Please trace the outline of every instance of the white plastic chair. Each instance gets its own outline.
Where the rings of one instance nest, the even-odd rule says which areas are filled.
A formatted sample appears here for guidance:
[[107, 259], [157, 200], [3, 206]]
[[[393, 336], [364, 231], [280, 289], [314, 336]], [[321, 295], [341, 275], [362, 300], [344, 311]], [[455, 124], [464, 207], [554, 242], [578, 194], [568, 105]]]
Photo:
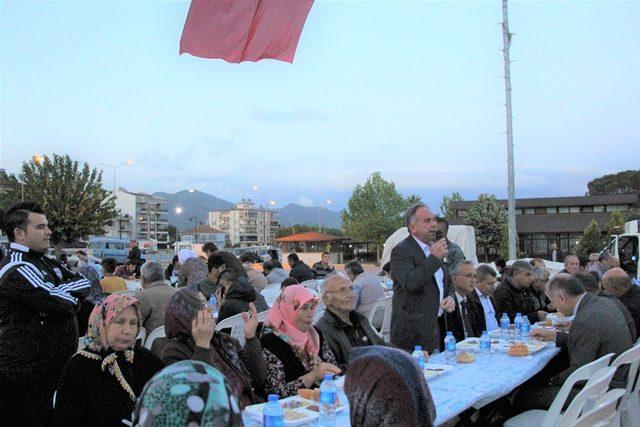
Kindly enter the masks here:
[[263, 295], [268, 306], [272, 307], [275, 301], [281, 292], [281, 283], [275, 283], [269, 285], [259, 292]]
[[625, 394], [622, 399], [620, 405], [620, 417], [621, 425], [625, 427], [637, 425], [638, 419], [640, 419], [640, 381], [638, 377], [640, 361], [640, 345], [636, 343], [635, 346], [624, 352], [613, 361], [611, 367], [618, 367], [624, 365], [629, 365]]
[[77, 351], [80, 351], [82, 348], [84, 339], [84, 335], [83, 337], [80, 337], [78, 341], [78, 346]]
[[264, 323], [266, 319], [268, 314], [269, 314], [270, 310], [264, 310], [266, 311], [259, 312], [257, 315], [257, 319], [259, 323]]
[[221, 331], [224, 329], [231, 329], [229, 335], [238, 340], [241, 345], [244, 346], [246, 339], [245, 341], [242, 313], [238, 314], [225, 319], [216, 325], [215, 330], [217, 331]]
[[325, 312], [324, 304], [321, 308], [319, 304], [318, 307], [315, 312], [313, 318], [313, 325], [315, 325], [320, 319], [324, 314]]
[[137, 343], [139, 341], [141, 345], [144, 345], [146, 337], [146, 329], [143, 327], [141, 327], [138, 335], [135, 342]]
[[596, 426], [603, 427], [615, 426], [616, 422], [616, 418], [620, 412], [616, 410], [620, 407], [618, 404], [625, 395], [626, 391], [623, 389], [614, 389], [607, 392], [603, 397], [599, 399], [595, 407], [591, 410], [580, 416], [574, 425], [574, 427], [592, 427]]
[[504, 427], [524, 427], [541, 426], [546, 427], [557, 426], [561, 417], [561, 412], [570, 393], [575, 384], [580, 381], [588, 380], [599, 370], [608, 366], [614, 354], [610, 353], [579, 368], [570, 375], [564, 383], [555, 398], [552, 404], [548, 410], [543, 410], [535, 409], [524, 412], [508, 420], [504, 423]]
[[384, 314], [381, 329], [377, 331], [382, 338], [387, 342], [391, 341], [390, 340], [390, 327], [392, 308], [392, 297], [387, 297], [380, 300], [374, 305], [369, 313], [369, 321], [373, 326], [373, 322], [376, 312], [380, 309], [384, 309]]
[[160, 326], [151, 332], [144, 343], [144, 347], [150, 350], [152, 349], [152, 346], [155, 340], [159, 338], [163, 338], [166, 336], [165, 333], [165, 328], [164, 326]]

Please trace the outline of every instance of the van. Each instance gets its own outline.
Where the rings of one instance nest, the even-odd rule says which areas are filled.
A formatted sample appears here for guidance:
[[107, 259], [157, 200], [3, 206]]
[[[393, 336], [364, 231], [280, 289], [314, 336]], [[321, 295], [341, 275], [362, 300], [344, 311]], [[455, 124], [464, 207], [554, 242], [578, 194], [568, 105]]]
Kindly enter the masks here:
[[127, 260], [129, 249], [129, 240], [106, 237], [94, 237], [89, 240], [88, 248], [92, 250], [92, 255], [98, 258], [103, 259], [108, 257], [113, 258], [120, 264], [124, 264]]

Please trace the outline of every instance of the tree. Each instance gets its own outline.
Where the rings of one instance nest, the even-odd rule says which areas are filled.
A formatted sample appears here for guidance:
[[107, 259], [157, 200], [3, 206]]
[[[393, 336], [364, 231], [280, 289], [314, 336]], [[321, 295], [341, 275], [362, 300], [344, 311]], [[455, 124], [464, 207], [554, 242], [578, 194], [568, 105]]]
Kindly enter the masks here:
[[574, 249], [574, 253], [580, 257], [588, 258], [591, 253], [598, 252], [602, 249], [603, 241], [599, 225], [595, 220], [592, 220], [590, 224], [586, 227], [582, 236]]
[[451, 202], [463, 201], [463, 198], [461, 194], [457, 192], [453, 192], [451, 196], [444, 196], [440, 205], [440, 211], [442, 216], [447, 219], [451, 219], [456, 216], [456, 212], [452, 210], [449, 206]]
[[609, 174], [592, 180], [588, 183], [589, 195], [627, 194], [632, 193], [640, 194], [640, 170], [628, 170], [613, 174]]
[[[506, 223], [502, 226], [501, 233], [501, 238], [500, 245], [498, 251], [498, 255], [503, 259], [508, 260], [509, 256], [508, 227], [508, 223], [504, 222]], [[518, 258], [521, 252], [520, 247], [519, 237], [516, 233], [516, 252]]]
[[77, 161], [72, 161], [68, 155], [61, 155], [53, 154], [52, 158], [45, 156], [39, 163], [33, 160], [23, 163], [20, 179], [25, 183], [25, 190], [24, 199], [39, 203], [46, 213], [52, 233], [51, 241], [58, 249], [65, 243], [74, 243], [91, 235], [104, 233], [104, 225], [111, 225], [113, 220], [119, 214], [115, 208], [115, 198], [110, 192], [102, 188], [102, 173], [95, 169], [91, 169], [86, 162], [80, 169]]
[[422, 203], [422, 199], [419, 195], [411, 194], [406, 199], [406, 203], [407, 207], [413, 205], [413, 204]]
[[169, 239], [172, 242], [176, 242], [178, 239], [178, 231], [176, 226], [172, 224], [169, 224], [167, 228]]
[[19, 182], [18, 178], [13, 174], [9, 174], [3, 173], [3, 176], [0, 177], [4, 182], [3, 188], [0, 192], [0, 209], [5, 209], [13, 204], [21, 201], [22, 199], [23, 184]]
[[507, 221], [507, 214], [503, 206], [499, 204], [495, 196], [486, 194], [480, 194], [477, 201], [473, 203], [469, 209], [463, 216], [464, 223], [474, 227], [476, 238], [476, 243], [478, 247], [484, 247], [485, 261], [488, 261], [488, 253], [489, 249], [496, 249], [500, 247], [501, 242], [502, 230]]
[[616, 210], [611, 213], [611, 217], [610, 222], [606, 224], [606, 229], [607, 235], [622, 234], [620, 233], [624, 232], [625, 216], [620, 212]]
[[353, 191], [352, 195], [348, 202], [347, 208], [341, 212], [343, 230], [347, 236], [360, 240], [369, 240], [373, 242], [376, 248], [378, 260], [380, 249], [386, 239], [402, 225], [402, 215], [407, 206], [406, 200], [396, 189], [394, 183], [384, 180], [379, 172], [374, 172], [367, 180], [364, 185], [357, 185]]
[[312, 231], [320, 232], [336, 236], [342, 236], [343, 234], [341, 230], [333, 228], [329, 228], [325, 227], [308, 225], [304, 224], [296, 224], [291, 226], [285, 227], [281, 227], [277, 230], [276, 234], [276, 238], [286, 237], [290, 235]]

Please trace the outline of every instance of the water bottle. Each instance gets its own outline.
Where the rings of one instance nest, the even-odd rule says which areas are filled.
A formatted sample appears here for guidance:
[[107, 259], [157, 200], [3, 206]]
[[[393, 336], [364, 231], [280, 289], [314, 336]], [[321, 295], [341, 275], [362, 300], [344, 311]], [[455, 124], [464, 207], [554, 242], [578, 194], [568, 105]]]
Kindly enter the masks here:
[[507, 339], [508, 337], [510, 324], [510, 320], [507, 314], [508, 313], [503, 313], [500, 322], [500, 326], [502, 334], [504, 339]]
[[325, 374], [324, 379], [320, 386], [320, 413], [319, 417], [320, 425], [325, 426], [335, 426], [335, 417], [337, 394], [337, 390], [333, 380], [333, 374]]
[[416, 345], [412, 354], [412, 356], [422, 371], [423, 369], [424, 371], [426, 361], [425, 360], [424, 354], [422, 350], [422, 346], [418, 345]]
[[284, 427], [284, 412], [279, 402], [279, 396], [276, 394], [270, 394], [268, 397], [268, 401], [264, 407], [263, 412], [263, 425], [266, 427]]
[[445, 359], [447, 364], [456, 364], [456, 340], [451, 331], [447, 331], [447, 334], [444, 341], [445, 351]]
[[481, 353], [490, 353], [491, 349], [491, 340], [489, 336], [487, 331], [483, 331], [480, 340], [480, 345], [479, 345]]
[[522, 317], [521, 313], [516, 313], [516, 316], [514, 320], [514, 333], [515, 339], [520, 339], [521, 337], [521, 331]]
[[521, 326], [521, 331], [522, 339], [526, 342], [530, 341], [531, 326], [530, 322], [527, 316], [524, 316]]
[[209, 304], [213, 310], [211, 313], [212, 318], [214, 318], [214, 319], [218, 317], [218, 314], [217, 301], [215, 296], [214, 293], [212, 293], [209, 299]]

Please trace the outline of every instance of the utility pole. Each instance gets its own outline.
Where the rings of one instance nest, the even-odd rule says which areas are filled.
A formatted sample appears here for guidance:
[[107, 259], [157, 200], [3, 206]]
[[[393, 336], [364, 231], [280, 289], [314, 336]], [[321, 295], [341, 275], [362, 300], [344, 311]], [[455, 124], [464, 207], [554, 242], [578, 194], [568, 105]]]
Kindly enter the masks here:
[[514, 163], [513, 146], [513, 139], [512, 116], [511, 94], [512, 90], [510, 76], [510, 46], [513, 33], [509, 32], [508, 17], [508, 0], [502, 0], [502, 6], [503, 20], [502, 24], [503, 42], [504, 74], [506, 102], [506, 125], [508, 165], [508, 249], [509, 259], [513, 260], [517, 258], [516, 252], [516, 236], [515, 193]]

